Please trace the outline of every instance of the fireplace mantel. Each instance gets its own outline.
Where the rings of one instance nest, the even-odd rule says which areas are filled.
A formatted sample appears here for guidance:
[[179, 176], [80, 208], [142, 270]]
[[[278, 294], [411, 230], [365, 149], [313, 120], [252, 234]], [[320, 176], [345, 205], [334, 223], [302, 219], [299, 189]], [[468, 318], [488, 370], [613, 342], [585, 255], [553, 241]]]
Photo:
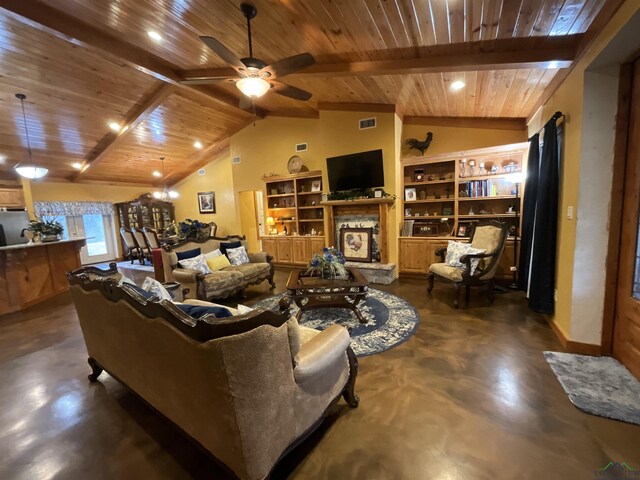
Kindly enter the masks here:
[[390, 231], [388, 227], [388, 211], [395, 201], [394, 197], [385, 197], [381, 198], [370, 198], [350, 200], [336, 200], [324, 201], [319, 204], [325, 208], [325, 225], [327, 229], [326, 239], [329, 245], [334, 244], [335, 234], [335, 217], [346, 214], [372, 214], [378, 217], [380, 226], [378, 246], [380, 250], [380, 264], [387, 264], [389, 261], [389, 253], [388, 248]]
[[393, 204], [396, 200], [392, 197], [384, 197], [382, 198], [368, 198], [345, 200], [333, 200], [323, 201], [319, 204], [322, 206], [342, 206], [361, 205], [384, 204]]

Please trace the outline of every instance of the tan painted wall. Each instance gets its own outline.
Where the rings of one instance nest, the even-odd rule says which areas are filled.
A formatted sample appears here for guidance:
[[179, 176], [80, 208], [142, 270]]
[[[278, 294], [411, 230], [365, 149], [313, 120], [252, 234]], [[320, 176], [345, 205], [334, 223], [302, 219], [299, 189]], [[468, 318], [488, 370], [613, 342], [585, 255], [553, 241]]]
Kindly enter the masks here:
[[522, 142], [527, 140], [527, 131], [475, 128], [467, 128], [423, 125], [409, 125], [405, 124], [402, 128], [402, 157], [420, 156], [420, 152], [416, 150], [411, 150], [403, 143], [409, 138], [416, 138], [423, 141], [430, 130], [433, 134], [433, 139], [425, 155], [433, 155], [471, 149], [489, 147]]
[[39, 182], [31, 182], [31, 191], [33, 201], [109, 201], [114, 203], [125, 201], [132, 200], [143, 194], [152, 191], [151, 187], [141, 187], [89, 184], [62, 182]]
[[[219, 237], [231, 234], [237, 234], [241, 232], [239, 217], [236, 214], [236, 198], [235, 200], [230, 155], [225, 155], [206, 165], [204, 175], [199, 175], [197, 171], [192, 174], [173, 187], [181, 196], [174, 200], [177, 222], [186, 218], [197, 219], [203, 222], [217, 222]], [[215, 191], [216, 209], [216, 214], [200, 214], [198, 206], [197, 193]]]
[[[263, 174], [273, 173], [287, 174], [287, 160], [295, 154], [295, 144], [308, 142], [309, 150], [299, 154], [308, 170], [321, 170], [323, 174], [323, 191], [328, 192], [328, 183], [325, 158], [368, 150], [383, 149], [385, 177], [385, 191], [393, 195], [396, 191], [396, 170], [397, 156], [396, 152], [395, 115], [391, 113], [321, 111], [318, 119], [282, 118], [277, 117], [265, 119], [243, 129], [231, 138], [231, 155], [241, 157], [241, 163], [232, 166], [234, 187], [235, 192], [251, 190], [264, 190]], [[389, 238], [390, 246], [390, 262], [397, 263], [396, 212], [395, 206], [390, 210], [389, 221], [395, 228]], [[359, 130], [357, 120], [376, 116], [378, 125], [375, 129]]]
[[574, 206], [574, 219], [580, 217], [580, 209], [578, 203], [581, 149], [580, 151], [583, 113], [584, 78], [585, 70], [602, 51], [630, 18], [640, 9], [640, 3], [635, 0], [628, 0], [620, 8], [598, 37], [585, 56], [581, 59], [555, 93], [536, 114], [529, 123], [529, 132], [532, 133], [539, 130], [548, 119], [558, 110], [566, 115], [565, 123], [563, 163], [560, 197], [559, 228], [556, 279], [557, 290], [556, 311], [553, 320], [560, 330], [571, 340], [572, 321], [580, 321], [580, 319], [572, 319], [572, 295], [574, 264], [574, 253], [576, 246], [576, 221], [566, 219], [567, 206]]

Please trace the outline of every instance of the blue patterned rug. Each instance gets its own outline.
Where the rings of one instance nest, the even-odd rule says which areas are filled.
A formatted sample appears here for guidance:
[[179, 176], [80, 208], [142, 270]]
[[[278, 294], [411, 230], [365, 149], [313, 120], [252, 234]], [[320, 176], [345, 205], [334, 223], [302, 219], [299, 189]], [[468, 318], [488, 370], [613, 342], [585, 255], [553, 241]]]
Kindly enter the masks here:
[[[350, 328], [351, 345], [356, 355], [360, 357], [379, 353], [397, 346], [410, 338], [415, 332], [419, 323], [419, 314], [413, 306], [404, 300], [394, 295], [378, 290], [370, 288], [365, 300], [359, 304], [359, 309], [363, 316], [368, 319], [368, 323], [360, 324], [354, 313], [347, 309], [329, 308], [312, 310], [305, 312], [300, 321], [301, 325], [319, 330], [323, 330], [332, 324], [337, 324]], [[283, 295], [277, 295], [263, 300], [253, 305], [270, 310], [278, 310], [278, 302]], [[296, 305], [292, 304], [290, 313], [295, 314], [300, 310]]]
[[633, 376], [621, 363], [610, 357], [597, 357], [555, 352], [544, 352], [544, 356], [572, 403], [578, 408], [590, 414], [640, 425], [640, 381]]

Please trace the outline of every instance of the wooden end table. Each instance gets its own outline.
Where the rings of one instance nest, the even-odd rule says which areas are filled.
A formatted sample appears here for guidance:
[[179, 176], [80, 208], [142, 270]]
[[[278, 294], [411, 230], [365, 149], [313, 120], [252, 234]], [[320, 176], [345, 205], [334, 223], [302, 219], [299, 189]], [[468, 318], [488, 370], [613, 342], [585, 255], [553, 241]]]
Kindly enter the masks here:
[[317, 276], [307, 275], [304, 270], [294, 270], [290, 275], [286, 286], [287, 290], [287, 297], [297, 305], [299, 309], [296, 317], [299, 321], [305, 311], [321, 308], [346, 308], [354, 312], [360, 323], [367, 323], [367, 319], [362, 315], [358, 308], [358, 304], [366, 297], [369, 283], [357, 268], [347, 268], [348, 274], [348, 279], [324, 279]]

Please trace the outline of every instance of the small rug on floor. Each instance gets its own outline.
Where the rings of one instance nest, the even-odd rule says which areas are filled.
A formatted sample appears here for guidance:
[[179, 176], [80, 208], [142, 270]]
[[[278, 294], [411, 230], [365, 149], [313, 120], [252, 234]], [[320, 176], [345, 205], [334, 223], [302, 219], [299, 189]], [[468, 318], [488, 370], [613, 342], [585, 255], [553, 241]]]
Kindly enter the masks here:
[[640, 383], [621, 363], [610, 357], [596, 357], [573, 354], [553, 352], [544, 352], [544, 356], [573, 404], [578, 408], [590, 414], [640, 425]]
[[[356, 355], [360, 357], [379, 353], [395, 347], [409, 339], [415, 332], [419, 323], [419, 314], [413, 306], [401, 298], [379, 290], [370, 288], [367, 295], [366, 299], [359, 304], [359, 309], [363, 316], [368, 319], [368, 323], [360, 324], [354, 313], [347, 309], [336, 308], [316, 309], [305, 312], [300, 321], [301, 325], [319, 330], [323, 330], [333, 324], [337, 324], [350, 328], [351, 345]], [[279, 299], [284, 295], [278, 295], [262, 300], [254, 305], [265, 309], [277, 311]], [[291, 313], [295, 315], [299, 310], [296, 304], [291, 304]]]

